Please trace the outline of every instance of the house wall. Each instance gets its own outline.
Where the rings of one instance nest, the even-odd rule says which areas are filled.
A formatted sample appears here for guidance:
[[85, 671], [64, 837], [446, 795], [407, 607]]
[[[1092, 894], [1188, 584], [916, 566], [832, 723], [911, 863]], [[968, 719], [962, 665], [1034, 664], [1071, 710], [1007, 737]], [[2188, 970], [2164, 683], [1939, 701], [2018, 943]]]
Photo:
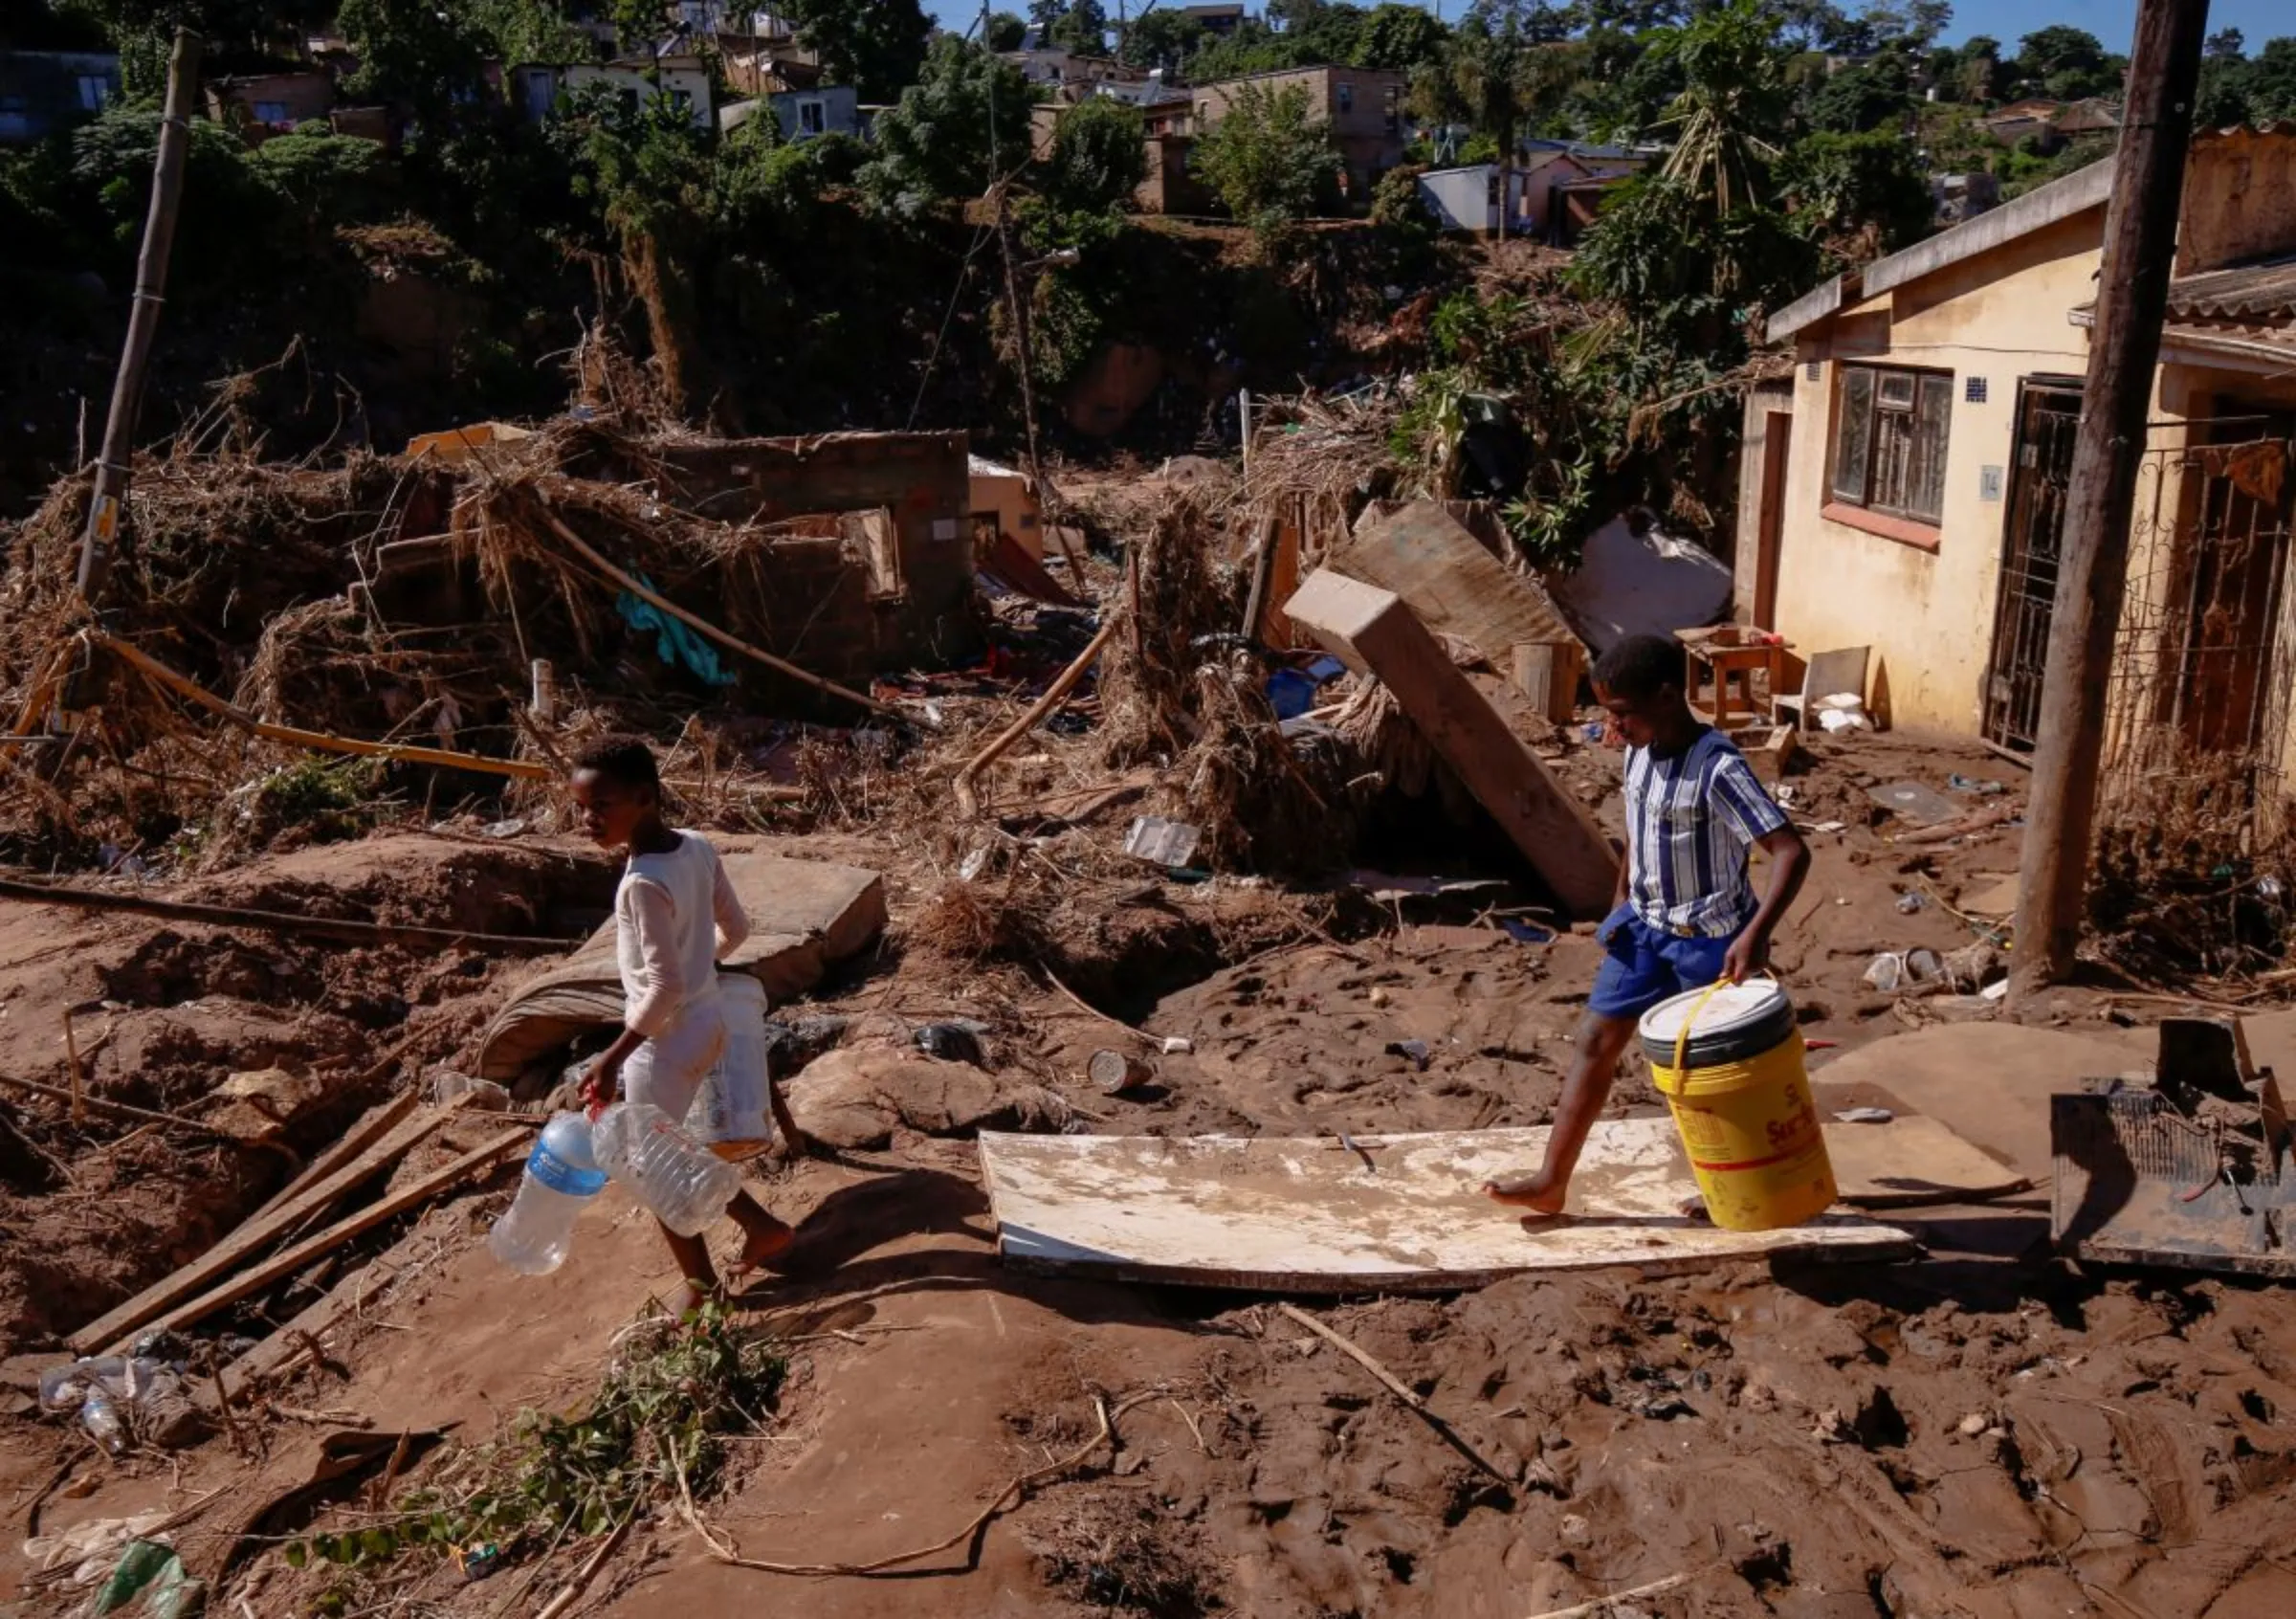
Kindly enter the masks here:
[[1741, 623], [1755, 623], [1761, 564], [1760, 516], [1765, 491], [1763, 474], [1772, 415], [1792, 415], [1795, 388], [1793, 382], [1761, 382], [1748, 390], [1744, 410], [1740, 449], [1740, 488], [1736, 510], [1733, 561], [1734, 579], [1734, 618]]
[[2182, 277], [2296, 252], [2296, 140], [2245, 128], [2201, 137], [2195, 142], [2186, 170], [2175, 275]]
[[634, 93], [642, 105], [657, 96], [687, 96], [694, 123], [709, 129], [714, 123], [713, 90], [708, 73], [697, 64], [691, 66], [665, 61], [651, 72], [616, 63], [604, 65], [577, 64], [564, 69], [560, 79], [569, 92], [591, 83], [604, 83], [618, 92]]
[[[772, 107], [784, 141], [793, 143], [810, 139], [815, 134], [840, 134], [859, 138], [860, 126], [856, 90], [846, 86], [830, 86], [811, 90], [778, 92], [766, 98]], [[821, 106], [822, 128], [809, 132], [805, 129], [803, 108], [808, 102]]]
[[1269, 73], [1200, 86], [1194, 93], [1199, 132], [1216, 125], [1249, 85], [1277, 93], [1295, 86], [1306, 89], [1313, 108], [1327, 122], [1334, 143], [1346, 162], [1351, 187], [1365, 187], [1402, 160], [1405, 145], [1402, 112], [1409, 76], [1394, 70], [1315, 67], [1287, 72]]
[[[298, 73], [230, 78], [213, 82], [207, 88], [210, 117], [221, 122], [278, 128], [327, 118], [334, 101], [334, 81], [329, 75], [315, 73]], [[276, 109], [284, 116], [268, 116], [266, 109]]]
[[[1791, 453], [1778, 563], [1777, 627], [1805, 657], [1818, 651], [1866, 644], [1874, 650], [1874, 692], [1893, 721], [1968, 734], [1978, 731], [2000, 563], [2020, 378], [2045, 374], [2081, 376], [2086, 368], [2086, 333], [2068, 322], [2067, 312], [2093, 297], [2103, 211], [2092, 209], [1857, 305], [1801, 333], [1797, 346]], [[1931, 546], [1887, 537], [1822, 515], [1831, 467], [1836, 370], [1843, 359], [1867, 359], [1951, 371], [1954, 378], [1941, 523]], [[1986, 499], [1982, 479], [1987, 467], [2000, 468], [2001, 499]], [[1966, 398], [1969, 378], [1985, 378], [1987, 398], [1979, 404]]]
[[1196, 176], [1192, 169], [1193, 138], [1183, 134], [1151, 134], [1144, 137], [1148, 163], [1147, 175], [1135, 194], [1136, 205], [1144, 212], [1187, 216], [1204, 216], [1216, 212], [1219, 202], [1207, 186]]
[[92, 117], [121, 95], [120, 57], [109, 53], [0, 51], [0, 144], [30, 143]]

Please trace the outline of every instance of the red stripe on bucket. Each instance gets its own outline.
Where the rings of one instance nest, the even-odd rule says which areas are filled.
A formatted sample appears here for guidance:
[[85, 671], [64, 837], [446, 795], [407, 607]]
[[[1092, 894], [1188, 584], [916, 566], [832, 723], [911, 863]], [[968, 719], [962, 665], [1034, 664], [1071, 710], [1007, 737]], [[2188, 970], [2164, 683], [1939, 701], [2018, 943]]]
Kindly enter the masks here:
[[1710, 1163], [1693, 1159], [1691, 1162], [1695, 1169], [1710, 1173], [1736, 1172], [1762, 1169], [1806, 1156], [1811, 1149], [1806, 1143], [1801, 1147], [1756, 1160], [1723, 1163]]

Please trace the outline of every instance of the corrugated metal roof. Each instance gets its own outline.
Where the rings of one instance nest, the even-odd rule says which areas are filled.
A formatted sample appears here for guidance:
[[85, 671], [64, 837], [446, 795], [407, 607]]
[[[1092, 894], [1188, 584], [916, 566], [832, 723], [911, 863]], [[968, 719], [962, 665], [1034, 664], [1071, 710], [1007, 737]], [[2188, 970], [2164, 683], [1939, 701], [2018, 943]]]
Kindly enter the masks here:
[[2296, 256], [2251, 266], [2217, 271], [2173, 280], [2169, 297], [2169, 311], [2179, 320], [2238, 321], [2241, 320], [2286, 321], [2296, 317]]

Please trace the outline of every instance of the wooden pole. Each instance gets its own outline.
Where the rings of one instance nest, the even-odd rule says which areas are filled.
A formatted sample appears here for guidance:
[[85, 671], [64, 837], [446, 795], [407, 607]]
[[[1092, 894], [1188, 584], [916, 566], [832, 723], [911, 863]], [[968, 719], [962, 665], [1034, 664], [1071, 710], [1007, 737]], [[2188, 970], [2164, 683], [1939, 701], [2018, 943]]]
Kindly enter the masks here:
[[2130, 526], [2167, 302], [2207, 11], [2206, 0], [2140, 0], [2102, 260], [2086, 388], [2071, 467], [2024, 844], [2011, 985], [2013, 998], [2065, 979], [2074, 965], [2085, 905], [2110, 672], [2126, 587]]
[[183, 188], [192, 100], [198, 82], [203, 42], [189, 29], [179, 27], [174, 35], [155, 166], [154, 183], [142, 247], [127, 332], [109, 410], [78, 565], [77, 588], [83, 600], [93, 604], [101, 593], [110, 567], [130, 477], [135, 431], [142, 402], [145, 372], [158, 323]]
[[1037, 701], [1017, 721], [966, 764], [954, 780], [954, 792], [961, 814], [968, 819], [977, 814], [979, 808], [974, 785], [980, 773], [1064, 702], [1068, 695], [1093, 663], [1114, 634], [1116, 620], [1109, 618], [1082, 653], [1063, 671]]

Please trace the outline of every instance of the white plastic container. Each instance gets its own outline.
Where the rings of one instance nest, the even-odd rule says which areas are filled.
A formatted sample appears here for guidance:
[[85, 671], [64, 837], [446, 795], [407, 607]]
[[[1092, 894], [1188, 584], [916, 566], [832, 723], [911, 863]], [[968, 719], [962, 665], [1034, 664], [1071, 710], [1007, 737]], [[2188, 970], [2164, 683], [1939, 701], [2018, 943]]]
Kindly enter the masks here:
[[530, 1155], [517, 1197], [490, 1233], [488, 1247], [497, 1260], [519, 1275], [545, 1275], [563, 1264], [570, 1250], [573, 1225], [584, 1205], [603, 1189], [607, 1178], [596, 1160], [591, 1124], [581, 1113], [557, 1114], [546, 1125]]
[[765, 1030], [767, 996], [757, 979], [745, 973], [720, 973], [717, 979], [727, 1034], [724, 1052], [704, 1081], [684, 1122], [686, 1131], [723, 1159], [739, 1162], [764, 1150], [775, 1137], [768, 1098], [767, 1039]]
[[643, 1102], [620, 1102], [607, 1108], [596, 1120], [592, 1137], [598, 1164], [611, 1179], [628, 1187], [663, 1225], [680, 1235], [696, 1236], [721, 1216], [741, 1184], [739, 1170], [699, 1142], [661, 1110]]

